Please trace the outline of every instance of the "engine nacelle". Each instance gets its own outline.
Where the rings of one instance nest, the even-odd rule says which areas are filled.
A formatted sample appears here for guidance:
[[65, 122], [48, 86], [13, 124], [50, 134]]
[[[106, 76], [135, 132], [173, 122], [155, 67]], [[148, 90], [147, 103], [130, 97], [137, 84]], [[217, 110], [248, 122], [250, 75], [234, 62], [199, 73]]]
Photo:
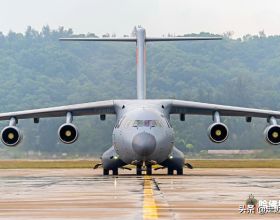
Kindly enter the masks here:
[[228, 129], [226, 125], [222, 123], [218, 122], [219, 123], [214, 123], [209, 126], [208, 131], [208, 135], [211, 141], [215, 142], [216, 143], [221, 143], [225, 141], [228, 137]]
[[15, 126], [8, 126], [4, 128], [3, 129], [1, 132], [1, 140], [6, 146], [10, 146], [11, 147], [15, 146], [21, 142], [22, 136], [20, 130]]
[[268, 126], [264, 131], [264, 134], [267, 142], [271, 144], [276, 145], [280, 144], [280, 126], [278, 125], [272, 125]]
[[68, 144], [74, 143], [78, 138], [78, 130], [74, 124], [70, 123], [66, 123], [62, 125], [61, 125], [58, 130], [58, 134], [59, 138], [63, 143]]

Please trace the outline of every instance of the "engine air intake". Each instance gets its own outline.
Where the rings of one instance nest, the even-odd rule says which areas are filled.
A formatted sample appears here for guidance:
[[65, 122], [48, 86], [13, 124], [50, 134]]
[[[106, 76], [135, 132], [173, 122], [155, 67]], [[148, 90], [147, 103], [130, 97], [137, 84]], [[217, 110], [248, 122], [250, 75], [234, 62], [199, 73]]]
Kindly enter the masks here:
[[280, 126], [278, 125], [271, 125], [267, 127], [264, 132], [265, 136], [267, 142], [271, 144], [276, 145], [280, 144]]
[[228, 129], [225, 124], [221, 123], [214, 123], [210, 125], [208, 129], [208, 135], [211, 141], [212, 141], [216, 143], [221, 143], [225, 141], [228, 137]]
[[62, 142], [66, 144], [70, 144], [76, 141], [78, 137], [78, 131], [74, 124], [70, 123], [66, 123], [62, 125], [61, 125], [59, 129], [58, 130], [58, 134], [59, 138]]
[[7, 146], [15, 146], [20, 142], [22, 138], [20, 130], [17, 127], [13, 126], [6, 126], [1, 132], [1, 141]]

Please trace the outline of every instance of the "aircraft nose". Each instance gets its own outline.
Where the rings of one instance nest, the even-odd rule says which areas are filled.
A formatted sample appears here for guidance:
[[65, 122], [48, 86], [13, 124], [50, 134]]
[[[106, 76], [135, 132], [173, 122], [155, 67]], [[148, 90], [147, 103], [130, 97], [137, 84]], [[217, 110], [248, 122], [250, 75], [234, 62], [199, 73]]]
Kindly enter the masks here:
[[148, 156], [153, 153], [156, 147], [156, 140], [154, 136], [148, 133], [144, 132], [143, 132], [134, 136], [133, 140], [132, 141], [132, 146], [134, 150], [138, 155], [143, 156]]

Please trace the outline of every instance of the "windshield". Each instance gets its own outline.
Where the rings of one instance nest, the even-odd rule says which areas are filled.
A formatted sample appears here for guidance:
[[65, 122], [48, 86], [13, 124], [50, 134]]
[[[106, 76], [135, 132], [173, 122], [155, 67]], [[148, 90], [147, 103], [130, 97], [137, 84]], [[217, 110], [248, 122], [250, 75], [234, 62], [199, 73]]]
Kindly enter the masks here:
[[158, 120], [126, 120], [122, 123], [122, 127], [127, 127], [125, 128], [130, 127], [163, 127], [163, 123]]

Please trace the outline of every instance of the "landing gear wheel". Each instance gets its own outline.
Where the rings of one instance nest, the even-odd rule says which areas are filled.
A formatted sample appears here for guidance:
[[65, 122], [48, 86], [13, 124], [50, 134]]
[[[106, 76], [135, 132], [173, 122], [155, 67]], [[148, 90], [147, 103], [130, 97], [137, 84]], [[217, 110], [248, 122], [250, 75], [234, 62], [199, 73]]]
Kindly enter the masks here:
[[183, 168], [179, 168], [178, 170], [177, 168], [177, 175], [183, 175]]
[[109, 170], [107, 169], [103, 169], [103, 175], [109, 175]]
[[146, 170], [146, 174], [148, 175], [152, 175], [152, 165], [147, 165]]
[[118, 168], [114, 168], [116, 169], [113, 169], [113, 175], [118, 175]]
[[141, 166], [137, 165], [136, 170], [136, 175], [142, 175], [142, 169], [141, 165], [139, 165]]
[[168, 175], [173, 175], [173, 172], [174, 170], [170, 168], [168, 168]]

